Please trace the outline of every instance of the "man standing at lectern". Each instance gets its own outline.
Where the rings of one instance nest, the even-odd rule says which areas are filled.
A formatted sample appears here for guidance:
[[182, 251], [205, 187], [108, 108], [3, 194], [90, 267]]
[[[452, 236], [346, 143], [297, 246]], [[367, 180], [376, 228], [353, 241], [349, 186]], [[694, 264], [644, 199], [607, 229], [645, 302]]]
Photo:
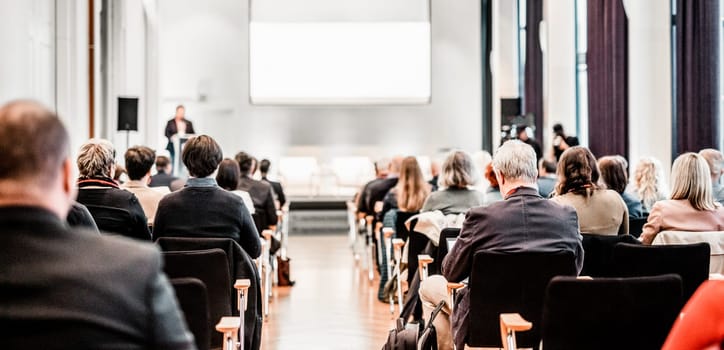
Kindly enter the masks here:
[[185, 118], [185, 107], [181, 105], [176, 106], [176, 112], [174, 118], [168, 121], [165, 130], [165, 135], [168, 139], [167, 149], [170, 153], [172, 165], [174, 163], [175, 159], [174, 140], [178, 139], [178, 137], [188, 134], [195, 134], [192, 122], [186, 119]]

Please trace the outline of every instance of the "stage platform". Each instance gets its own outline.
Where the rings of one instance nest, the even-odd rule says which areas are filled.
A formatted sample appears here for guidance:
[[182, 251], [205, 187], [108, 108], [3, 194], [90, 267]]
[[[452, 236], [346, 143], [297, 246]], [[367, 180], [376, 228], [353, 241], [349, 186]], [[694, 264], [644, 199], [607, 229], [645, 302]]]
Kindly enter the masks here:
[[313, 197], [293, 197], [289, 199], [289, 235], [304, 235], [327, 234], [343, 235], [349, 231], [349, 227], [347, 215], [347, 201], [352, 199], [346, 196], [317, 196]]

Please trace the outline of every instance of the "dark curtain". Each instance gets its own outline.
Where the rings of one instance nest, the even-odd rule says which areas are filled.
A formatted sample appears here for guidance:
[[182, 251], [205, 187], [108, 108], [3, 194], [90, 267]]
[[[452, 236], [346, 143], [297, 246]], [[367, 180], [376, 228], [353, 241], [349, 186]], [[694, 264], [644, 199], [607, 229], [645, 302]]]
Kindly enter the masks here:
[[674, 156], [689, 151], [696, 152], [704, 148], [719, 148], [719, 89], [718, 85], [719, 69], [718, 65], [719, 49], [719, 1], [710, 1], [676, 0], [676, 52], [675, 103], [673, 128]]
[[490, 68], [490, 55], [492, 48], [492, 0], [481, 0], [481, 49], [482, 55], [481, 59], [482, 77], [482, 149], [492, 153], [493, 149], [492, 144], [492, 138], [493, 132], [499, 132], [492, 130], [492, 74]]
[[543, 132], [543, 71], [542, 61], [543, 61], [540, 39], [539, 27], [543, 17], [543, 0], [526, 0], [526, 39], [524, 75], [524, 99], [523, 114], [533, 113], [535, 118], [535, 137], [538, 142], [542, 144]]
[[587, 53], [588, 77], [589, 131], [589, 145], [591, 150], [596, 157], [607, 155], [621, 155], [628, 158], [628, 145], [629, 137], [628, 133], [627, 34], [627, 20], [623, 5], [622, 0], [597, 0], [588, 2], [588, 49]]

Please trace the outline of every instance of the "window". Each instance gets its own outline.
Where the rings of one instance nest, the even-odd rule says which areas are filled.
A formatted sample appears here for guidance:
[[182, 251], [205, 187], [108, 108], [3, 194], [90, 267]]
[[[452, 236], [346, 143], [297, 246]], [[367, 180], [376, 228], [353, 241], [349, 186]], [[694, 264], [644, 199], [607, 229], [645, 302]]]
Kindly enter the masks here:
[[576, 114], [577, 128], [576, 132], [582, 145], [588, 145], [587, 135], [588, 123], [588, 84], [587, 49], [587, 0], [575, 0], [575, 16], [576, 22], [575, 27], [576, 69]]

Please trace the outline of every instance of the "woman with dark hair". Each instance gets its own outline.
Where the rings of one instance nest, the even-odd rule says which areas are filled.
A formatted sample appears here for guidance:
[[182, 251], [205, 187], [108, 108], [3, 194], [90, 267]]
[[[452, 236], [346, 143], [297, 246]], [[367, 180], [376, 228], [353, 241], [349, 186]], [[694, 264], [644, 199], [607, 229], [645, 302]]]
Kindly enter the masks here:
[[220, 162], [217, 172], [216, 179], [218, 186], [241, 197], [250, 214], [254, 214], [255, 210], [252, 199], [248, 192], [242, 190], [238, 190], [237, 188], [240, 181], [240, 171], [238, 162], [234, 159], [226, 158]]
[[601, 172], [601, 178], [606, 187], [617, 192], [624, 201], [628, 209], [629, 216], [633, 218], [643, 217], [643, 213], [641, 201], [634, 195], [625, 191], [628, 183], [627, 167], [628, 163], [624, 157], [618, 156], [607, 156], [601, 157], [598, 161], [598, 165]]
[[628, 210], [623, 200], [616, 191], [601, 188], [597, 185], [600, 175], [599, 169], [592, 153], [586, 147], [576, 146], [568, 149], [561, 155], [557, 171], [559, 177], [555, 195], [552, 200], [562, 204], [570, 205], [575, 209], [578, 215], [580, 231], [584, 233], [607, 235], [628, 234]]

